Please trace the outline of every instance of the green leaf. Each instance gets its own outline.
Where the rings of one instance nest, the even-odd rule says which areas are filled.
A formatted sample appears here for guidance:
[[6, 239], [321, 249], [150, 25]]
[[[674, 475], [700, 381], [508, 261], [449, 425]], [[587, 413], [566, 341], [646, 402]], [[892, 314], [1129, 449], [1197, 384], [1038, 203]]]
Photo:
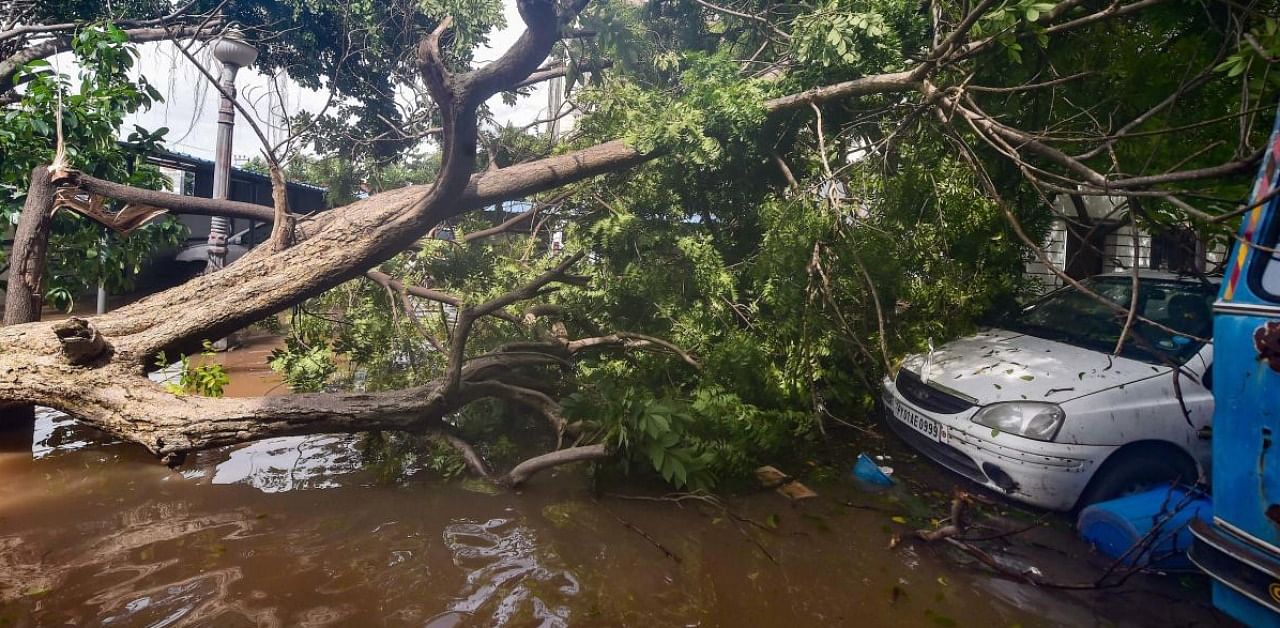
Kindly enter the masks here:
[[671, 430], [670, 422], [667, 417], [659, 414], [652, 414], [648, 417], [658, 431], [654, 436], [656, 436], [667, 433]]
[[677, 487], [683, 487], [687, 482], [687, 470], [682, 462], [677, 458], [673, 456], [668, 456], [668, 461], [670, 461], [672, 469], [672, 476], [669, 480]]
[[669, 484], [674, 480], [676, 466], [680, 463], [671, 456], [666, 456], [663, 461], [661, 471], [662, 476]]
[[647, 452], [655, 470], [661, 470], [665, 461], [666, 455], [665, 449], [658, 443], [654, 442], [649, 444], [647, 448]]

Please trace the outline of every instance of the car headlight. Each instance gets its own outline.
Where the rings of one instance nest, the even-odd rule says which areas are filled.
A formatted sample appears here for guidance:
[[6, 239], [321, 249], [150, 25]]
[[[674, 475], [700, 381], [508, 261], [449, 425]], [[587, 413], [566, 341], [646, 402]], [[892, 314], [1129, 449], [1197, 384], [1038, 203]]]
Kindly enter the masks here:
[[981, 425], [998, 430], [1041, 441], [1052, 441], [1065, 419], [1065, 412], [1056, 404], [1037, 402], [1016, 401], [995, 403], [982, 408], [973, 416], [972, 421]]

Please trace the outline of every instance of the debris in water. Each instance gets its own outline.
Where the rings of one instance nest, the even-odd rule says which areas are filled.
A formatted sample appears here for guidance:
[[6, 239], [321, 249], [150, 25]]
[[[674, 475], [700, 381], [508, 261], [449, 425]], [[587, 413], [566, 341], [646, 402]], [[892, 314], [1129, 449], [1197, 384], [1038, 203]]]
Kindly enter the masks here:
[[818, 497], [817, 493], [810, 489], [805, 485], [797, 481], [792, 481], [777, 487], [776, 492], [782, 495], [792, 501], [796, 501]]
[[817, 497], [817, 493], [813, 491], [803, 484], [773, 466], [767, 465], [755, 469], [756, 477], [764, 488], [775, 488], [776, 492], [792, 501], [797, 501]]
[[756, 477], [765, 488], [773, 488], [782, 484], [791, 479], [787, 475], [775, 467], [768, 465], [759, 467], [755, 471]]

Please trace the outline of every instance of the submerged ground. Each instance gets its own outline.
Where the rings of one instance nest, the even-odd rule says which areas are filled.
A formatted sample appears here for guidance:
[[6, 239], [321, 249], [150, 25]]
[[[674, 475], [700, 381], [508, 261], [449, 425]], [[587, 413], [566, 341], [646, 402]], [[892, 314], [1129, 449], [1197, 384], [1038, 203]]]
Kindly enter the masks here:
[[[111, 442], [55, 412], [42, 410], [30, 450], [20, 442], [0, 458], [0, 626], [71, 625], [154, 626], [184, 625], [589, 626], [1015, 626], [1230, 625], [1209, 607], [1206, 582], [1195, 575], [1137, 575], [1120, 588], [1062, 592], [1000, 578], [940, 545], [906, 542], [890, 550], [891, 540], [929, 522], [935, 504], [917, 499], [923, 493], [949, 491], [949, 480], [885, 442], [903, 483], [890, 493], [868, 494], [841, 477], [815, 487], [821, 496], [797, 507], [771, 491], [729, 499], [718, 505], [624, 499], [616, 494], [659, 496], [643, 488], [614, 486], [593, 494], [575, 470], [539, 478], [521, 493], [496, 492], [474, 482], [446, 482], [413, 467], [393, 478], [364, 463], [358, 437], [322, 436], [277, 439], [199, 455], [172, 472], [135, 446]], [[1000, 558], [1064, 582], [1090, 581], [1108, 565], [1073, 538], [1062, 518], [1046, 517], [1043, 524], [998, 546]], [[262, 387], [245, 369], [260, 369], [261, 356], [242, 352], [237, 386]]]

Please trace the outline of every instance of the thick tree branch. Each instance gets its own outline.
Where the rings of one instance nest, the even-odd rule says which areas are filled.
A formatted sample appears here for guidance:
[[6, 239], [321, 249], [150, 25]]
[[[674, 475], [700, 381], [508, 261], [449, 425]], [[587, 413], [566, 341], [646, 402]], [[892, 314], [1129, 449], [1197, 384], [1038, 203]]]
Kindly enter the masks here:
[[443, 394], [450, 394], [458, 390], [461, 384], [464, 366], [466, 365], [465, 350], [467, 340], [474, 322], [479, 318], [493, 314], [516, 302], [531, 299], [542, 293], [543, 289], [551, 283], [568, 280], [567, 269], [582, 258], [583, 254], [579, 253], [566, 259], [519, 288], [507, 292], [487, 302], [478, 305], [462, 308], [458, 313], [450, 343], [447, 368], [445, 377], [446, 385]]
[[690, 355], [675, 344], [659, 338], [628, 332], [616, 332], [610, 335], [567, 341], [566, 348], [571, 355], [590, 350], [602, 348], [617, 347], [629, 348], [633, 349], [659, 347], [677, 355], [687, 364], [698, 370], [702, 366]]
[[527, 481], [534, 475], [540, 472], [554, 467], [576, 462], [605, 459], [610, 456], [607, 446], [603, 444], [593, 444], [562, 449], [528, 459], [511, 469], [500, 481], [504, 484], [511, 487], [518, 487]]
[[[43, 59], [70, 50], [70, 41], [65, 37], [56, 37], [24, 48], [0, 62], [0, 96], [15, 88], [14, 78], [25, 65], [38, 59]], [[210, 34], [199, 26], [175, 26], [127, 29], [124, 32], [132, 42], [139, 43], [180, 39]]]
[[461, 455], [466, 465], [474, 475], [484, 478], [490, 477], [490, 472], [483, 459], [468, 442], [448, 431], [442, 429], [436, 433], [436, 438], [453, 448]]
[[271, 207], [243, 202], [181, 195], [168, 192], [138, 188], [96, 178], [79, 171], [63, 171], [58, 181], [59, 185], [123, 201], [130, 204], [147, 205], [167, 209], [175, 213], [210, 216], [216, 215], [271, 223], [276, 215]]
[[[556, 78], [567, 76], [569, 68], [566, 64], [539, 70], [529, 75], [529, 77], [514, 84], [511, 88], [511, 90], [519, 89], [530, 86]], [[613, 67], [612, 61], [606, 60], [601, 61], [578, 67], [577, 72], [596, 72]]]
[[541, 414], [547, 421], [557, 437], [557, 448], [562, 440], [568, 423], [563, 414], [560, 404], [544, 393], [540, 391], [495, 380], [483, 380], [465, 384], [465, 393], [510, 400], [529, 407]]
[[254, 398], [212, 398], [170, 394], [145, 378], [136, 369], [113, 366], [86, 368], [57, 363], [33, 364], [8, 354], [0, 354], [0, 371], [25, 374], [20, 383], [6, 379], [0, 382], [0, 398], [57, 408], [77, 416], [83, 423], [145, 446], [160, 457], [275, 436], [379, 430], [414, 430], [431, 428], [466, 399], [445, 399], [433, 394], [439, 387], [438, 381], [405, 390], [375, 393], [314, 393]]

